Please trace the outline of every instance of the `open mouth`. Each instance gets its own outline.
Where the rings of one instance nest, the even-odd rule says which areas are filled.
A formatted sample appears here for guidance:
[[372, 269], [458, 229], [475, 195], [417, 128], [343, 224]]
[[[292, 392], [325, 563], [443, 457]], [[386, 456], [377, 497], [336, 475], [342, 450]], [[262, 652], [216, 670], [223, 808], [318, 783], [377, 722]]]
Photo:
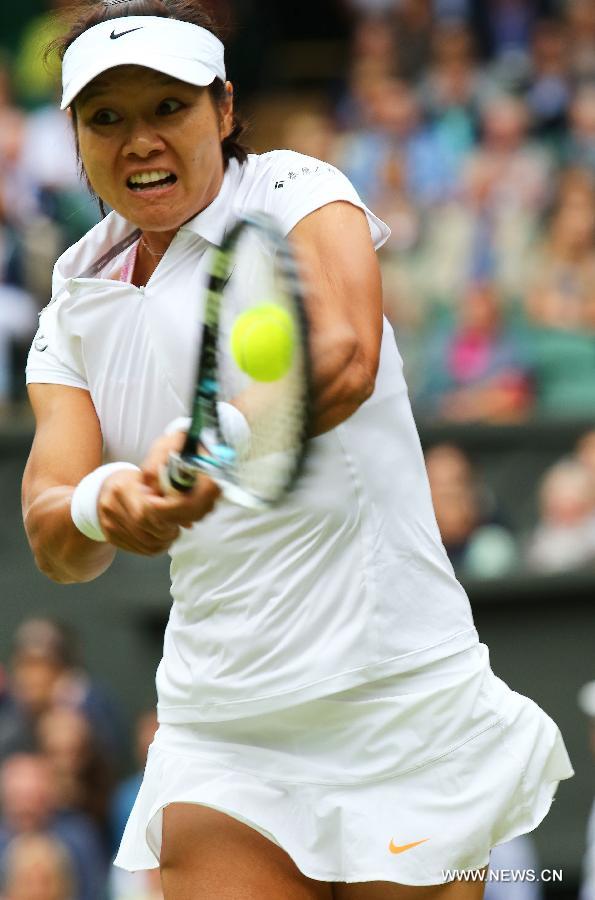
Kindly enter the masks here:
[[169, 186], [177, 182], [177, 176], [170, 172], [162, 170], [155, 170], [157, 171], [139, 173], [131, 176], [127, 181], [128, 188], [136, 192]]

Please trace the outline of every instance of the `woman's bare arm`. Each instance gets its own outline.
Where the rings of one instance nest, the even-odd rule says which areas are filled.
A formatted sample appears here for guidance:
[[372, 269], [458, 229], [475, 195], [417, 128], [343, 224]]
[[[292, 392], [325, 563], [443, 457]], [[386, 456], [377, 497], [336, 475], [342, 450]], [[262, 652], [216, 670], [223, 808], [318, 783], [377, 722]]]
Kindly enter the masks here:
[[[161, 496], [156, 476], [152, 479], [140, 470], [120, 470], [109, 475], [103, 483], [97, 502], [98, 520], [108, 542], [104, 543], [88, 539], [75, 526], [70, 515], [73, 491], [82, 478], [102, 464], [102, 436], [96, 413], [89, 394], [84, 390], [57, 385], [36, 384], [30, 387], [30, 396], [37, 422], [36, 434], [23, 479], [23, 517], [28, 538], [38, 567], [51, 579], [60, 583], [86, 582], [96, 578], [110, 566], [117, 548], [145, 556], [153, 556], [166, 551], [179, 535], [180, 528], [189, 527], [212, 510], [220, 494], [218, 487], [206, 476], [199, 478], [193, 490], [187, 494], [168, 497]], [[158, 438], [152, 446], [147, 459], [166, 458], [170, 449], [179, 449], [180, 435]]]
[[36, 420], [36, 433], [23, 478], [22, 505], [25, 528], [37, 565], [49, 578], [58, 582], [67, 583], [92, 580], [108, 568], [115, 554], [115, 547], [89, 540], [75, 526], [71, 518], [70, 507], [73, 490], [80, 480], [102, 462], [102, 437], [94, 406], [88, 393], [81, 389], [59, 385], [34, 384], [28, 389]]
[[315, 406], [314, 434], [320, 434], [335, 427], [354, 413], [373, 391], [379, 362], [382, 331], [382, 292], [380, 272], [365, 214], [362, 210], [346, 202], [333, 202], [310, 214], [295, 226], [291, 234], [303, 262], [307, 279], [307, 304], [311, 328]]

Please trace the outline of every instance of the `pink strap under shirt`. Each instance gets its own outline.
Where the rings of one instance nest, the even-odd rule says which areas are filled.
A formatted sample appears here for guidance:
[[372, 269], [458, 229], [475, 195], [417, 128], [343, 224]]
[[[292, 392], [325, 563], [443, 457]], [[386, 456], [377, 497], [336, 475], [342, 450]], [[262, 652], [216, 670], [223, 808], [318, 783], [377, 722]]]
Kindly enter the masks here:
[[127, 253], [120, 273], [119, 280], [126, 283], [131, 283], [137, 256], [140, 240], [134, 243]]

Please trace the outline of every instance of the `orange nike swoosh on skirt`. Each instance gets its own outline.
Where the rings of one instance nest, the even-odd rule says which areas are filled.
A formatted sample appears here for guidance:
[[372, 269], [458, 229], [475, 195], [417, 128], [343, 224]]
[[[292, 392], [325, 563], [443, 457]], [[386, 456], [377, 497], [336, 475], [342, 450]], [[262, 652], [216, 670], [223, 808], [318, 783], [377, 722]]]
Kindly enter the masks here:
[[394, 844], [392, 838], [389, 847], [390, 852], [394, 854], [399, 854], [411, 849], [425, 842], [430, 839], [425, 839], [407, 844], [398, 846]]

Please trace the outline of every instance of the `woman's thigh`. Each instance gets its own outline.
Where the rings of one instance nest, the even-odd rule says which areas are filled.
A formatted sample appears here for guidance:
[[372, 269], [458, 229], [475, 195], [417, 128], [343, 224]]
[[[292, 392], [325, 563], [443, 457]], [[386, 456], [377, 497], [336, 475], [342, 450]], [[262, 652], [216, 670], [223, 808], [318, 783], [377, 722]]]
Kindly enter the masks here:
[[161, 877], [165, 900], [262, 900], [268, 898], [279, 900], [333, 900], [331, 884], [309, 880], [297, 868], [287, 853], [254, 829], [216, 810], [196, 804], [174, 803], [165, 808], [163, 816], [161, 863]]
[[423, 887], [415, 887], [386, 882], [378, 882], [347, 884], [335, 883], [334, 888], [333, 900], [483, 900], [485, 884], [479, 881], [473, 882], [453, 881], [435, 886]]

